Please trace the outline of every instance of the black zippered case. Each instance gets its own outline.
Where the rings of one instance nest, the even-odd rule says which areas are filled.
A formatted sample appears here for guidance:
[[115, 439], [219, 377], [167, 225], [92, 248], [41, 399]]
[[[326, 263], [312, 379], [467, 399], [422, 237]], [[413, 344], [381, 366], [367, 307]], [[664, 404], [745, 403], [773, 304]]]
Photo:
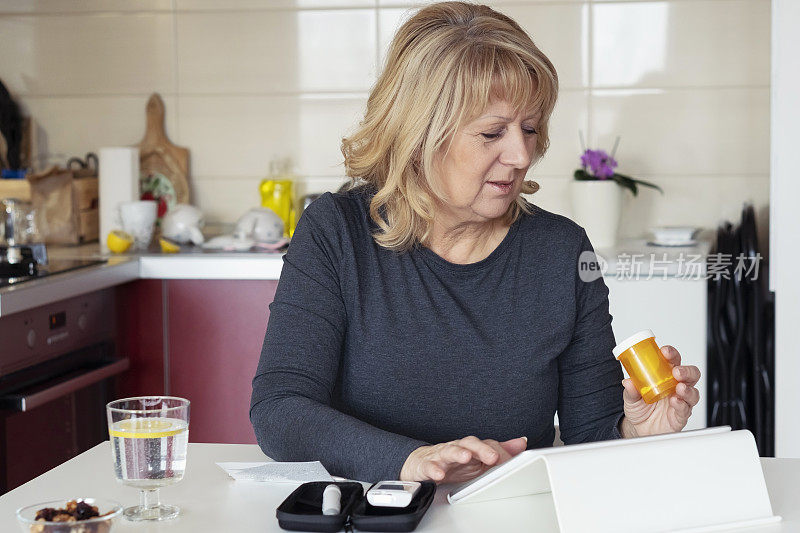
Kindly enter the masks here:
[[[432, 503], [436, 490], [436, 484], [431, 481], [424, 481], [409, 505], [404, 508], [374, 507], [368, 503], [361, 482], [331, 482], [319, 481], [302, 484], [285, 499], [275, 511], [280, 527], [285, 530], [323, 532], [336, 532], [347, 526], [366, 532], [409, 532], [415, 529]], [[323, 490], [330, 484], [336, 484], [341, 489], [341, 512], [336, 515], [323, 515], [321, 510]]]

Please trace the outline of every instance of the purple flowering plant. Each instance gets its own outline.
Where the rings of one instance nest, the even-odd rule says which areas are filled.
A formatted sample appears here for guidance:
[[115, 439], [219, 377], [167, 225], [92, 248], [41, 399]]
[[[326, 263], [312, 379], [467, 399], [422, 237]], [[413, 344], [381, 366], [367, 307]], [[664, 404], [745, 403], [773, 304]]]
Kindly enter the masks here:
[[638, 192], [638, 185], [646, 186], [657, 189], [663, 194], [663, 190], [655, 184], [641, 180], [635, 179], [625, 175], [616, 172], [615, 168], [619, 165], [613, 156], [618, 144], [619, 138], [618, 138], [611, 156], [603, 150], [599, 150], [585, 149], [580, 159], [581, 163], [581, 167], [574, 172], [574, 179], [581, 181], [586, 181], [605, 180], [612, 179], [619, 185], [628, 189], [636, 196]]

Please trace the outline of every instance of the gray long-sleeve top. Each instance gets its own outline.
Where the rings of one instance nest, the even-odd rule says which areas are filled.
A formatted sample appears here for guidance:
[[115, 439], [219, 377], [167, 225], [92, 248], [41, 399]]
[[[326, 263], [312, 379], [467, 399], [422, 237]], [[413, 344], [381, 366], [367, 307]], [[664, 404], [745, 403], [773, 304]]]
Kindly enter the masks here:
[[601, 278], [585, 283], [578, 274], [580, 252], [592, 249], [584, 230], [569, 219], [534, 206], [533, 214], [520, 216], [499, 246], [487, 258], [472, 264], [452, 264], [422, 245], [401, 254], [378, 246], [371, 234], [376, 229], [368, 214], [369, 190], [361, 188], [346, 193], [326, 194], [311, 204], [300, 219], [284, 261], [253, 386], [250, 416], [260, 448], [275, 460], [296, 461], [320, 460], [332, 474], [368, 481], [397, 478], [408, 455], [419, 446], [471, 436], [500, 440], [527, 435], [529, 448], [551, 446], [554, 439], [553, 416], [558, 410], [561, 438], [566, 444], [620, 438], [617, 425], [622, 416], [622, 370], [612, 354], [614, 344], [607, 288]]

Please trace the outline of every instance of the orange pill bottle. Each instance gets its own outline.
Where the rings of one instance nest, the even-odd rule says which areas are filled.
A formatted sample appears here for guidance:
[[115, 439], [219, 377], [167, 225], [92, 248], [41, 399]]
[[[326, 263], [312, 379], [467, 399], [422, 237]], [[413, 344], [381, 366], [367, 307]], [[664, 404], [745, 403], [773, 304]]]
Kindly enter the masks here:
[[613, 355], [621, 362], [646, 403], [652, 404], [674, 392], [678, 383], [672, 373], [672, 366], [663, 355], [655, 341], [655, 337], [652, 331], [648, 329], [637, 332], [613, 348]]

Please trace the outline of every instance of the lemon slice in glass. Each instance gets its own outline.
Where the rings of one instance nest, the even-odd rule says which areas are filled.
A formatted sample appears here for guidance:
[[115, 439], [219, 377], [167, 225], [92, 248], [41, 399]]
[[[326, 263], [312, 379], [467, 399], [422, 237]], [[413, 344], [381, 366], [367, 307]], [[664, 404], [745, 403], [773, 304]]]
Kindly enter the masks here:
[[140, 418], [138, 419], [129, 419], [121, 420], [113, 424], [109, 429], [109, 435], [113, 437], [132, 438], [160, 438], [174, 436], [179, 434], [187, 430], [188, 425], [184, 420], [169, 418]]

